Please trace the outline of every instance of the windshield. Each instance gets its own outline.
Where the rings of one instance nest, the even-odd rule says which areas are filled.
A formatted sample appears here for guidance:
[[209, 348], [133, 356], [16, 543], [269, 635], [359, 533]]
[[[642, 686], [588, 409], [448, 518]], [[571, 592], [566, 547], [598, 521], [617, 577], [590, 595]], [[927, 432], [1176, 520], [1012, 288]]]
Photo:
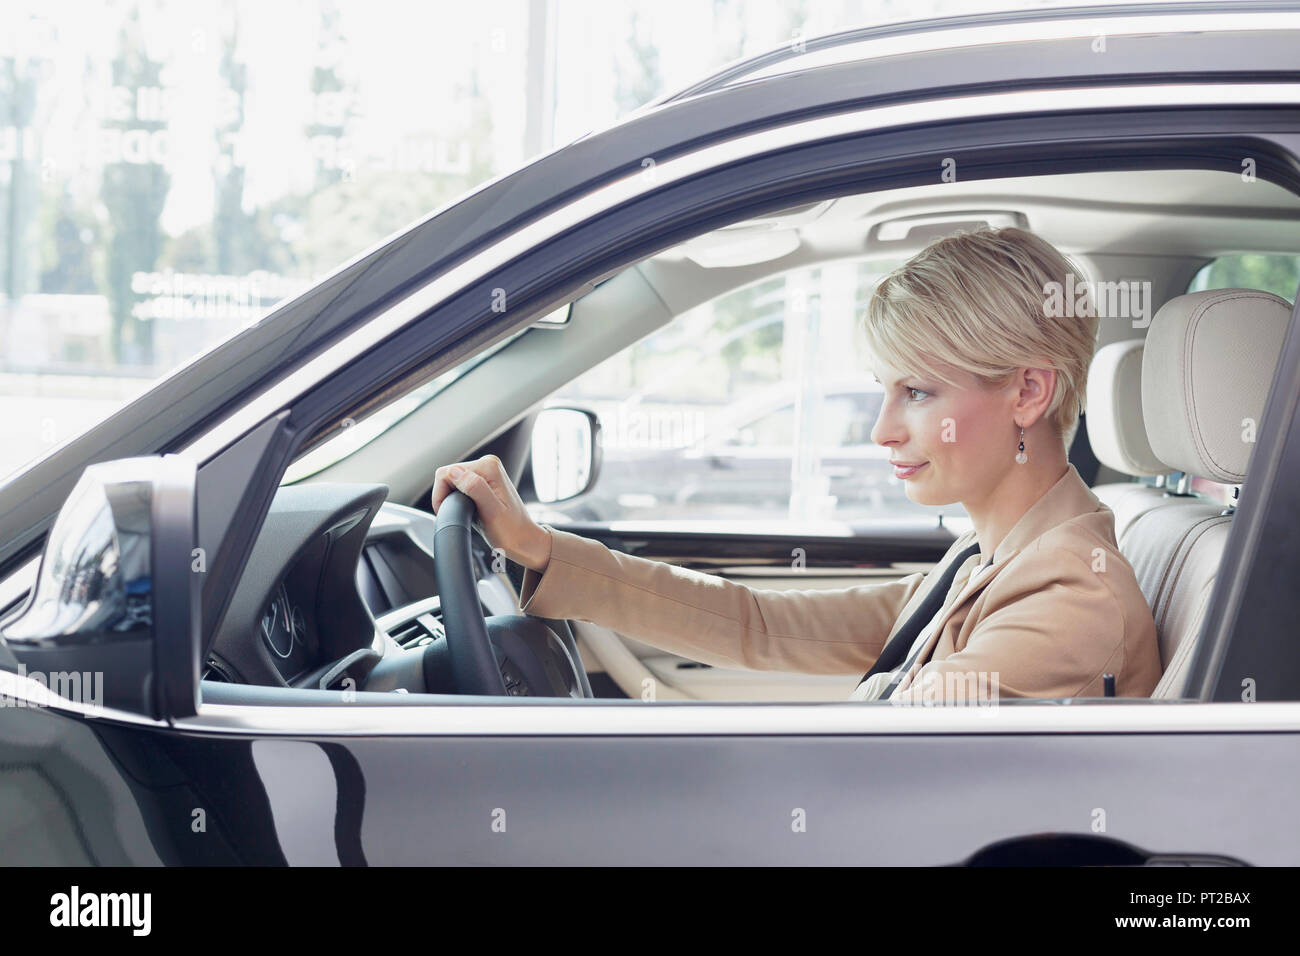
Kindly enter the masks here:
[[[346, 458], [374, 440], [443, 391], [450, 384], [529, 331], [530, 325], [407, 393], [360, 421], [349, 424], [351, 419], [344, 419], [344, 427], [339, 434], [296, 459], [287, 470], [281, 481], [281, 485], [291, 484], [312, 476]], [[556, 317], [569, 307], [552, 314], [541, 321], [553, 324]]]

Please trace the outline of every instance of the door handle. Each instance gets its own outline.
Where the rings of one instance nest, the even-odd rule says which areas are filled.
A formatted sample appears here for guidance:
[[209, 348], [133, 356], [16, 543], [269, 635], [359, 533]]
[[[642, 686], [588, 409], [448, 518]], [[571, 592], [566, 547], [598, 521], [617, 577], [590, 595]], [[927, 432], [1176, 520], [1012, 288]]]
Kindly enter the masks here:
[[1248, 866], [1244, 861], [1223, 855], [1200, 853], [1151, 853], [1120, 840], [1100, 835], [1050, 832], [1005, 839], [985, 846], [957, 865], [966, 866]]

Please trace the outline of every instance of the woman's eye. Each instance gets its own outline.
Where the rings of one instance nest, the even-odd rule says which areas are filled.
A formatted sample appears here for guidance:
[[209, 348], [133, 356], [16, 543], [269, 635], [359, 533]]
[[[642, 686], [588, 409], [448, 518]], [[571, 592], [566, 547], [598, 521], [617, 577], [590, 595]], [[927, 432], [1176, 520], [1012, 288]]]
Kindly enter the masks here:
[[906, 387], [905, 389], [912, 401], [919, 401], [921, 396], [925, 396], [928, 394], [922, 390], [912, 387]]

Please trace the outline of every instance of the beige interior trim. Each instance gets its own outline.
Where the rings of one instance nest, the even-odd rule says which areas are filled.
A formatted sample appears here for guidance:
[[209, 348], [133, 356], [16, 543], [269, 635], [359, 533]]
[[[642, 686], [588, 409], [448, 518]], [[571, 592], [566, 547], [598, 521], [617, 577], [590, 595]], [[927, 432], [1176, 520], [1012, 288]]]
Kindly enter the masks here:
[[683, 700], [691, 698], [648, 668], [629, 649], [615, 632], [601, 626], [581, 621], [573, 621], [572, 626], [579, 641], [579, 651], [585, 663], [588, 659], [584, 651], [589, 651], [592, 660], [600, 666], [629, 698], [641, 700], [648, 689], [653, 688], [653, 700]]

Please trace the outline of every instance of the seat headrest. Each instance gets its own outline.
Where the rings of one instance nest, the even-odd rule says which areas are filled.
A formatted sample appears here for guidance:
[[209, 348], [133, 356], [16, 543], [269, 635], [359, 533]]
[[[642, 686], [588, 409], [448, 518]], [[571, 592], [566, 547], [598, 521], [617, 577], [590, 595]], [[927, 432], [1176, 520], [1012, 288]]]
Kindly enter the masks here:
[[1222, 483], [1242, 484], [1290, 319], [1291, 307], [1282, 297], [1260, 290], [1226, 288], [1177, 296], [1162, 306], [1151, 321], [1145, 342], [1141, 388], [1143, 416], [1151, 446], [1157, 458], [1174, 470]]
[[1107, 466], [1126, 475], [1144, 477], [1165, 474], [1174, 470], [1158, 459], [1150, 445], [1143, 416], [1139, 412], [1142, 406], [1141, 392], [1144, 340], [1136, 339], [1109, 344], [1098, 350], [1092, 360], [1087, 383], [1087, 419], [1088, 438], [1097, 459]]

